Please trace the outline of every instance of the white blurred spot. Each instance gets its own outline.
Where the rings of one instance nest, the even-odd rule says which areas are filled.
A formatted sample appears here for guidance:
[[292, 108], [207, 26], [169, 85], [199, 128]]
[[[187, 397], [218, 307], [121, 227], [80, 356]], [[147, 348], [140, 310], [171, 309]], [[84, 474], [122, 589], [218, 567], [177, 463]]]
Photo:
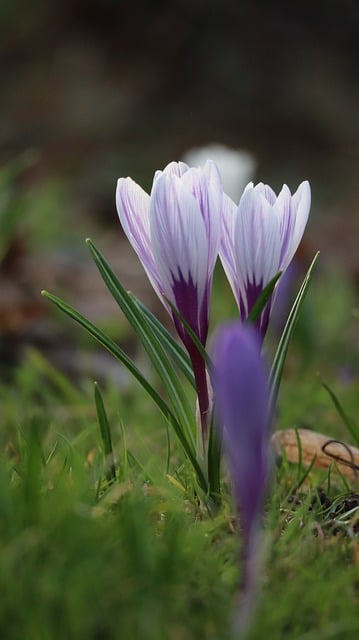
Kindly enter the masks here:
[[213, 143], [208, 145], [191, 149], [186, 152], [183, 157], [183, 161], [192, 167], [203, 166], [207, 160], [213, 160], [217, 165], [221, 174], [224, 192], [232, 198], [236, 204], [238, 203], [246, 184], [253, 179], [256, 167], [256, 162], [252, 154], [243, 150], [232, 149], [224, 145], [217, 143]]

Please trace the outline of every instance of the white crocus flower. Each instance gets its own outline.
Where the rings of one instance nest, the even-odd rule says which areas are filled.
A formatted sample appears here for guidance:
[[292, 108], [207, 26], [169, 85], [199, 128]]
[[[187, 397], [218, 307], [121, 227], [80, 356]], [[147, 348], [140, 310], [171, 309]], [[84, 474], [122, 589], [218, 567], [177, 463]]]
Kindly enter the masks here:
[[[222, 235], [220, 249], [220, 257], [240, 311], [242, 320], [246, 320], [260, 294], [279, 271], [285, 271], [290, 263], [300, 243], [309, 215], [311, 196], [309, 181], [304, 181], [293, 195], [285, 184], [278, 196], [268, 185], [248, 183], [237, 206], [227, 195], [223, 198], [222, 221]], [[272, 298], [267, 304], [258, 322], [260, 333], [264, 337], [268, 324], [272, 302]]]
[[205, 431], [209, 404], [205, 364], [197, 349], [167, 302], [171, 302], [191, 327], [204, 347], [208, 335], [209, 312], [213, 272], [219, 249], [221, 222], [222, 198], [223, 194], [221, 180], [217, 167], [213, 162], [207, 161], [203, 168], [191, 168], [183, 162], [172, 162], [162, 171], [157, 171], [154, 177], [151, 194], [147, 194], [130, 178], [119, 178], [116, 195], [116, 203], [120, 221], [127, 236], [138, 256], [156, 292], [172, 316], [176, 328], [190, 355], [196, 380], [203, 432]]

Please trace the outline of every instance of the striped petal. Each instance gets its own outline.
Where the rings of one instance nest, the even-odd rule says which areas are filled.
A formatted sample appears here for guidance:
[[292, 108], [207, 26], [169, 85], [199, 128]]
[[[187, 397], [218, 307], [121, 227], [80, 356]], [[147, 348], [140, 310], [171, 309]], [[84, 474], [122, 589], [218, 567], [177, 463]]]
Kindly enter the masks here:
[[[292, 202], [293, 214], [295, 218], [295, 223], [290, 245], [290, 251], [287, 258], [288, 264], [297, 250], [300, 243], [308, 220], [311, 203], [311, 191], [309, 181], [304, 181], [299, 186], [297, 190], [292, 197]], [[283, 267], [286, 268], [287, 264]]]
[[116, 205], [120, 221], [124, 231], [127, 237], [138, 256], [152, 285], [159, 296], [161, 295], [162, 285], [153, 255], [150, 234], [150, 222], [149, 218], [150, 198], [146, 192], [130, 178], [119, 178], [117, 185], [116, 196]]
[[221, 239], [219, 253], [222, 264], [237, 303], [239, 306], [240, 293], [237, 274], [234, 242], [235, 232], [235, 223], [237, 211], [237, 207], [233, 201], [225, 194], [223, 194], [222, 209], [222, 216]]
[[270, 205], [273, 205], [276, 201], [277, 197], [275, 192], [274, 191], [269, 185], [263, 183], [259, 183], [254, 187], [257, 193], [261, 193], [263, 195]]
[[220, 236], [221, 219], [220, 217], [223, 193], [221, 179], [218, 169], [212, 161], [207, 161], [202, 169], [198, 168], [191, 169], [183, 175], [182, 180], [183, 184], [193, 195], [199, 206], [200, 210], [205, 226], [208, 242], [207, 266], [210, 272], [214, 269], [215, 263], [218, 255]]
[[164, 173], [170, 175], [174, 175], [180, 177], [189, 170], [189, 166], [185, 163], [181, 161], [179, 162], [172, 161], [162, 170], [156, 170], [154, 179], [156, 180], [159, 177]]
[[238, 288], [240, 292], [242, 304], [242, 311], [246, 317], [262, 290], [279, 271], [280, 247], [279, 226], [277, 217], [272, 215], [271, 206], [262, 194], [253, 189], [248, 189], [242, 196], [236, 216], [234, 232], [234, 248], [236, 263], [236, 270], [238, 281]]
[[203, 298], [208, 279], [208, 242], [205, 224], [198, 203], [186, 185], [176, 176], [163, 173], [154, 183], [151, 195], [150, 214], [150, 223], [152, 250], [164, 289], [163, 293], [177, 306], [174, 287], [181, 283], [182, 289], [189, 285], [191, 290], [191, 297], [193, 297], [193, 284], [196, 291], [196, 301], [191, 300], [192, 306], [195, 301], [197, 310], [200, 302]]

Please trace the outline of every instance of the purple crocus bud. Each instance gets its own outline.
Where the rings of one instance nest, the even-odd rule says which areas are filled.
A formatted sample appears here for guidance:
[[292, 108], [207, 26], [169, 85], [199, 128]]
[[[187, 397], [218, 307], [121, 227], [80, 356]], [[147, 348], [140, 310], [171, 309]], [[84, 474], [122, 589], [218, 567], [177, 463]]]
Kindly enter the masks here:
[[[284, 272], [290, 263], [300, 243], [307, 221], [310, 209], [311, 195], [309, 183], [305, 180], [293, 195], [285, 184], [277, 197], [269, 186], [260, 183], [255, 186], [251, 183], [246, 186], [238, 206], [226, 195], [223, 199], [222, 233], [220, 249], [220, 257], [240, 311], [242, 320], [246, 320], [260, 294], [279, 271]], [[263, 339], [268, 326], [272, 300], [269, 300], [258, 321], [258, 328]]]
[[268, 482], [270, 428], [268, 374], [261, 356], [261, 341], [257, 331], [251, 326], [236, 321], [223, 326], [217, 333], [214, 345], [212, 380], [215, 402], [217, 426], [223, 438], [224, 451], [227, 455], [243, 537], [242, 556], [242, 573], [240, 601], [235, 623], [237, 631], [244, 630], [248, 624], [254, 603], [258, 577], [260, 555], [258, 545], [258, 540], [261, 527], [264, 500]]
[[202, 357], [169, 305], [168, 301], [175, 307], [191, 327], [204, 347], [208, 335], [209, 310], [213, 272], [219, 249], [223, 187], [218, 170], [213, 162], [207, 161], [203, 168], [190, 168], [183, 162], [169, 164], [163, 171], [156, 171], [150, 196], [129, 178], [122, 178], [118, 181], [116, 199], [118, 213], [125, 232], [137, 254], [156, 292], [173, 318], [176, 328], [190, 355], [196, 380], [203, 435], [206, 431], [209, 405], [208, 389], [205, 364]]
[[212, 381], [214, 394], [218, 427], [223, 436], [224, 447], [229, 460], [236, 499], [240, 515], [240, 521], [245, 537], [249, 539], [260, 520], [268, 473], [269, 422], [269, 401], [268, 376], [261, 354], [261, 346], [258, 334], [252, 326], [242, 324], [238, 320], [223, 326], [217, 333], [214, 345]]

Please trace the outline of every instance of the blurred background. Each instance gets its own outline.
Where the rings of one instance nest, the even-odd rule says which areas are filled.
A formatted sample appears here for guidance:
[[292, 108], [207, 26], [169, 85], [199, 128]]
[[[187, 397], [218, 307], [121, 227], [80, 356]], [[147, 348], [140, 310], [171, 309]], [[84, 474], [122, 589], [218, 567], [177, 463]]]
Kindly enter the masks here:
[[[149, 190], [154, 170], [184, 156], [191, 148], [216, 143], [249, 152], [253, 160], [253, 180], [267, 182], [278, 190], [285, 181], [293, 191], [303, 179], [310, 179], [313, 193], [312, 213], [299, 259], [306, 269], [316, 249], [321, 249], [320, 269], [341, 275], [356, 296], [359, 279], [359, 194], [358, 190], [359, 104], [358, 64], [359, 60], [359, 4], [353, 0], [277, 2], [242, 0], [133, 0], [0, 0], [0, 164], [2, 168], [0, 206], [0, 320], [2, 369], [21, 359], [27, 344], [36, 344], [60, 365], [75, 367], [71, 327], [67, 321], [54, 326], [52, 313], [39, 294], [42, 287], [61, 295], [93, 319], [104, 323], [122, 337], [118, 315], [88, 256], [82, 239], [91, 234], [123, 282], [156, 311], [160, 309], [133, 253], [122, 235], [114, 204], [116, 178], [129, 175]], [[99, 357], [98, 370], [110, 366]]]

